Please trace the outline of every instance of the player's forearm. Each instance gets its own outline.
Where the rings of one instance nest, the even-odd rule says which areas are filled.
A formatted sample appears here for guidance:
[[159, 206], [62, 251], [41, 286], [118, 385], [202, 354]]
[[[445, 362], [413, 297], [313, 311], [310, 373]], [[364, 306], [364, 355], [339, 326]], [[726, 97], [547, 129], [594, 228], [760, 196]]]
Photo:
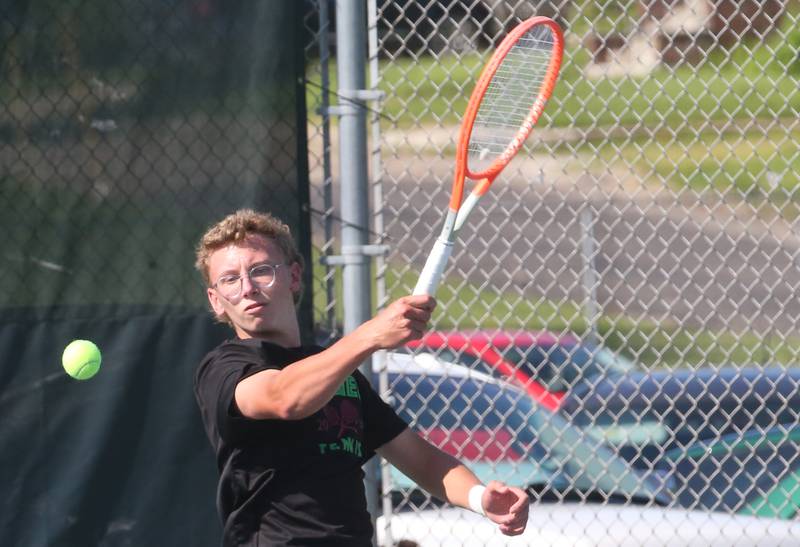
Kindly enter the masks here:
[[419, 484], [428, 492], [438, 498], [460, 507], [469, 508], [469, 492], [472, 487], [481, 484], [479, 480], [470, 469], [451, 456], [441, 453], [447, 457], [440, 462], [431, 465], [430, 479], [423, 479], [427, 484]]
[[386, 459], [426, 491], [439, 499], [464, 507], [469, 507], [469, 492], [472, 487], [480, 484], [479, 478], [456, 458], [435, 447], [412, 430], [408, 429], [391, 441], [377, 450], [380, 455]]

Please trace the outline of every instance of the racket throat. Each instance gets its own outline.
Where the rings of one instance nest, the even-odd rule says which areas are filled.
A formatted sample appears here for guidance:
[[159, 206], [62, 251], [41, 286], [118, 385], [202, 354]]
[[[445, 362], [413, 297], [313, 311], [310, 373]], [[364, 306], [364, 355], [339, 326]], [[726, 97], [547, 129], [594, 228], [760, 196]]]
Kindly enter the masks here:
[[467, 196], [460, 208], [453, 227], [453, 235], [455, 236], [459, 232], [470, 213], [480, 198], [482, 196], [474, 192]]
[[437, 241], [448, 242], [451, 246], [454, 241], [457, 229], [458, 210], [448, 209], [448, 212], [445, 218], [440, 235]]

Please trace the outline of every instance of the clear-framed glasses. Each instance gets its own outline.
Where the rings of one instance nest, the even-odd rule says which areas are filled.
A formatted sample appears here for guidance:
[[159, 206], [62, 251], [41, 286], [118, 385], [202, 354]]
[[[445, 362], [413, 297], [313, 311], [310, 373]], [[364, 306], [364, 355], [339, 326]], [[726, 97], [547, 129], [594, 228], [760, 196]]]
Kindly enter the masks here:
[[[218, 278], [216, 282], [210, 286], [215, 289], [226, 299], [235, 305], [241, 299], [243, 286], [242, 276], [235, 274], [227, 274]], [[261, 290], [269, 288], [274, 284], [276, 277], [277, 269], [285, 264], [259, 264], [249, 269], [247, 273], [251, 283], [256, 289]]]

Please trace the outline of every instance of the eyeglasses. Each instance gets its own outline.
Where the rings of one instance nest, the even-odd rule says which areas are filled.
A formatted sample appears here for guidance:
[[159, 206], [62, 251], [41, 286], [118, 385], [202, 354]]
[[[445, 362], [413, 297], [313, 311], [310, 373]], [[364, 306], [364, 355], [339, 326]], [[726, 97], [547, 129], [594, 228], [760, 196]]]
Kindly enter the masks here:
[[[243, 286], [242, 276], [235, 274], [229, 274], [219, 277], [217, 281], [210, 287], [215, 289], [225, 298], [235, 305], [241, 299]], [[267, 289], [275, 283], [277, 269], [285, 264], [261, 264], [253, 267], [246, 273], [252, 285], [259, 290]]]

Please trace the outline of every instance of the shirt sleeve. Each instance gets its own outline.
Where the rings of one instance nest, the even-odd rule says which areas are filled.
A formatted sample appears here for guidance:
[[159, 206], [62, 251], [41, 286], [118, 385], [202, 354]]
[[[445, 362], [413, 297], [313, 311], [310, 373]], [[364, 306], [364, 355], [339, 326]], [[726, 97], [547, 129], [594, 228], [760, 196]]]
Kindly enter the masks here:
[[237, 423], [248, 420], [239, 413], [234, 402], [234, 395], [237, 384], [243, 379], [262, 370], [279, 367], [268, 362], [259, 347], [233, 343], [223, 345], [216, 351], [209, 355], [199, 368], [196, 381], [196, 396], [210, 436], [213, 438], [214, 434], [229, 442], [238, 428]]
[[371, 453], [396, 437], [408, 427], [407, 423], [397, 415], [390, 405], [385, 402], [374, 389], [364, 375], [359, 371], [355, 371], [353, 375], [359, 384], [359, 391], [363, 394], [362, 399], [364, 422], [364, 440], [366, 450]]

